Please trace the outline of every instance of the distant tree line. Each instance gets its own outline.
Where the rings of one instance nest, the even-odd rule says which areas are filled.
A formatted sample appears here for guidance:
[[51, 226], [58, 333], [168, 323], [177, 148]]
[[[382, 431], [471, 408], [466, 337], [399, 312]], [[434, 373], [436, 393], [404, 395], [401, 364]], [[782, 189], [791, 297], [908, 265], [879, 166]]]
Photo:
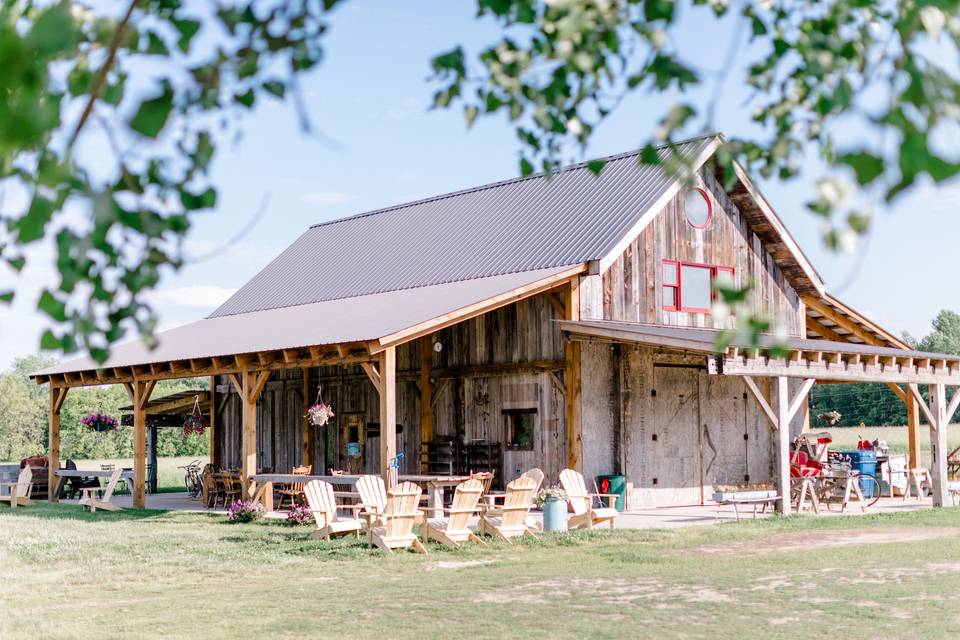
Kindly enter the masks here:
[[[905, 406], [885, 384], [817, 384], [812, 389], [810, 402], [811, 424], [812, 428], [827, 428], [828, 424], [817, 416], [832, 411], [838, 411], [842, 416], [836, 426], [858, 426], [862, 423], [868, 426], [894, 426], [905, 425], [907, 421]], [[903, 338], [912, 348], [927, 352], [960, 355], [960, 314], [947, 310], [942, 310], [933, 321], [931, 333], [919, 339], [905, 333]], [[927, 390], [921, 386], [922, 395], [927, 398]]]
[[[28, 377], [30, 373], [51, 365], [51, 360], [38, 356], [28, 356], [15, 361], [11, 369], [0, 375], [0, 461], [16, 461], [32, 455], [45, 454], [48, 448], [48, 420], [49, 392], [47, 386], [38, 385]], [[85, 459], [131, 457], [133, 450], [133, 428], [121, 426], [119, 432], [97, 434], [82, 426], [79, 419], [92, 411], [101, 411], [120, 419], [120, 407], [129, 405], [130, 401], [124, 389], [117, 385], [70, 389], [61, 412], [61, 458]], [[158, 429], [158, 456], [201, 456], [209, 453], [209, 438], [205, 435], [184, 435], [179, 428]], [[153, 398], [190, 389], [209, 389], [209, 378], [160, 381], [153, 394]]]

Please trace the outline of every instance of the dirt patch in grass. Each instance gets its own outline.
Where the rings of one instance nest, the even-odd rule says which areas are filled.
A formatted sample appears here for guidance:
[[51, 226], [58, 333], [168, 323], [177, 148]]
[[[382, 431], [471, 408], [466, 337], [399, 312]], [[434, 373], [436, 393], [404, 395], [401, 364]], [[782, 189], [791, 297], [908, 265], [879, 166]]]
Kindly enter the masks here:
[[701, 546], [695, 550], [700, 553], [715, 557], [793, 553], [813, 550], [875, 544], [887, 544], [920, 541], [957, 536], [960, 532], [960, 527], [891, 527], [880, 529], [856, 529], [790, 532], [762, 538]]

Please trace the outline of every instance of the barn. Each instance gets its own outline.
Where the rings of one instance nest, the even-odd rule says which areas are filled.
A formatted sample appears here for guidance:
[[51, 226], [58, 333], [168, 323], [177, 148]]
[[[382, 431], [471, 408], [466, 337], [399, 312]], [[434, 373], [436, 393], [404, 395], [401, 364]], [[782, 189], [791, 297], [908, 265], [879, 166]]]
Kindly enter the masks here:
[[[958, 402], [947, 402], [946, 387], [960, 384], [960, 358], [912, 352], [899, 339], [834, 297], [768, 202], [739, 165], [730, 176], [711, 161], [722, 138], [704, 135], [675, 147], [695, 168], [693, 184], [638, 161], [638, 152], [612, 156], [598, 178], [586, 164], [567, 167], [549, 178], [534, 176], [499, 182], [313, 226], [207, 318], [160, 334], [154, 351], [138, 341], [115, 347], [103, 366], [82, 357], [33, 374], [51, 389], [50, 442], [51, 477], [59, 462], [59, 408], [70, 387], [123, 383], [134, 402], [135, 504], [143, 505], [147, 406], [156, 380], [210, 376], [212, 464], [241, 470], [252, 493], [257, 473], [287, 473], [298, 464], [350, 473], [386, 473], [391, 462], [406, 474], [443, 475], [490, 469], [504, 482], [539, 466], [553, 483], [564, 467], [580, 469], [587, 477], [614, 473], [626, 476], [628, 508], [703, 503], [715, 484], [771, 481], [788, 485], [788, 441], [809, 424], [806, 397], [813, 383], [883, 382], [909, 406], [913, 464], [921, 412], [934, 436], [934, 503], [942, 505], [946, 491], [946, 426]], [[711, 316], [712, 284], [717, 279], [754, 284], [754, 310], [781, 319], [787, 338], [754, 345], [732, 345], [717, 353], [716, 334], [736, 321]], [[305, 408], [319, 399], [333, 406], [337, 417], [324, 428], [305, 420]], [[785, 342], [790, 354], [784, 358], [770, 349]], [[918, 391], [919, 385], [930, 385], [929, 402]]]

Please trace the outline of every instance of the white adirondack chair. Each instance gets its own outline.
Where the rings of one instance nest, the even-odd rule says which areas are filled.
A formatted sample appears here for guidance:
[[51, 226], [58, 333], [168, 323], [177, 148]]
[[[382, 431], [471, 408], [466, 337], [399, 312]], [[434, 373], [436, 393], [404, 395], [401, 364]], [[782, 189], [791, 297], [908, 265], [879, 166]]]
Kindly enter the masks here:
[[482, 533], [489, 534], [509, 543], [511, 538], [526, 535], [536, 536], [526, 522], [527, 517], [532, 506], [536, 488], [535, 480], [526, 476], [521, 476], [507, 485], [503, 506], [487, 509], [481, 516], [480, 529]]
[[82, 495], [78, 503], [92, 513], [98, 510], [111, 511], [121, 511], [121, 507], [111, 502], [112, 496], [123, 470], [120, 468], [115, 468], [109, 477], [108, 483], [100, 497], [96, 496], [102, 489], [93, 487], [81, 488]]
[[[330, 483], [319, 480], [311, 480], [304, 485], [304, 493], [308, 506], [308, 510], [313, 514], [318, 529], [310, 535], [313, 539], [323, 538], [329, 541], [332, 535], [352, 533], [359, 539], [359, 533], [362, 527], [361, 521], [354, 518], [341, 518], [338, 513], [333, 487]], [[339, 508], [349, 508], [347, 505]]]
[[604, 522], [609, 522], [610, 528], [614, 528], [618, 513], [616, 509], [611, 507], [598, 508], [593, 506], [592, 499], [596, 497], [611, 499], [616, 499], [617, 494], [591, 494], [587, 493], [583, 475], [576, 471], [571, 469], [565, 469], [560, 474], [560, 481], [566, 493], [573, 512], [568, 521], [568, 527], [573, 528], [585, 528], [590, 529]]
[[9, 488], [9, 493], [5, 495], [0, 495], [0, 503], [8, 503], [12, 509], [19, 506], [31, 506], [33, 503], [29, 496], [32, 483], [32, 471], [30, 467], [26, 465], [20, 472], [16, 483], [0, 483], [0, 491], [5, 487]]
[[425, 541], [432, 538], [444, 544], [455, 546], [462, 542], [472, 541], [481, 544], [485, 544], [468, 526], [470, 518], [479, 511], [478, 504], [484, 488], [482, 480], [476, 478], [460, 483], [456, 488], [450, 509], [444, 508], [428, 509], [430, 516], [440, 513], [437, 517], [428, 517], [423, 528], [423, 532]]
[[365, 514], [371, 524], [368, 529], [370, 548], [375, 546], [388, 552], [398, 548], [408, 548], [413, 547], [415, 551], [426, 554], [427, 550], [413, 531], [415, 521], [422, 516], [419, 506], [422, 489], [414, 483], [404, 482], [389, 489], [387, 493], [387, 503], [382, 514]]
[[[534, 491], [534, 496], [536, 496], [542, 486], [545, 475], [541, 469], [537, 468], [532, 468], [522, 474], [523, 476], [528, 477], [534, 480], [536, 484]], [[532, 516], [528, 516], [526, 520], [527, 526], [532, 530], [542, 531], [542, 522]]]

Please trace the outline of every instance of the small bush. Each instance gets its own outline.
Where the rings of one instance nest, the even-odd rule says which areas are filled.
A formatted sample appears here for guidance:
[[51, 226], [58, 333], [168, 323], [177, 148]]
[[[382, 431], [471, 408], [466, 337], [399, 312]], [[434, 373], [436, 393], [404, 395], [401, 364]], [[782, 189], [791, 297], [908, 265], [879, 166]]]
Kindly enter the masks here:
[[288, 524], [295, 525], [308, 525], [313, 521], [313, 517], [307, 506], [302, 504], [297, 504], [288, 512], [286, 520]]

